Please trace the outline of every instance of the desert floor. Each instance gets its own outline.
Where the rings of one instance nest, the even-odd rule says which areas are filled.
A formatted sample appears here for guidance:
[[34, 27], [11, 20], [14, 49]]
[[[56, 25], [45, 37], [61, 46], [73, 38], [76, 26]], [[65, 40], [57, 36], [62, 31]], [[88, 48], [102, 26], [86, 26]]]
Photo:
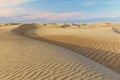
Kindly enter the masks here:
[[0, 27], [0, 80], [120, 80], [120, 49], [120, 34], [115, 32], [111, 27], [107, 27], [86, 29], [80, 28], [76, 29], [72, 28], [61, 28], [57, 27], [51, 28], [42, 28], [41, 26], [34, 24], [26, 24], [22, 25], [11, 25]]

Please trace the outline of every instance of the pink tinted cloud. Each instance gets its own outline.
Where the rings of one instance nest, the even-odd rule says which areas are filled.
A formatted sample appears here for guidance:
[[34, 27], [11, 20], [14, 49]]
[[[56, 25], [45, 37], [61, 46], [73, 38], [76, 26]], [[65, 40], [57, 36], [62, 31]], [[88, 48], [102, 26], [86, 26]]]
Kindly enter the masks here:
[[17, 8], [19, 9], [0, 9], [0, 17], [11, 17], [11, 18], [19, 15], [23, 15], [23, 14], [27, 13], [25, 9], [21, 8]]
[[33, 1], [31, 0], [0, 0], [0, 7], [8, 6], [12, 6], [21, 4], [26, 2]]
[[39, 18], [50, 20], [55, 20], [68, 19], [79, 18], [77, 17], [82, 18], [84, 15], [85, 17], [85, 14], [81, 12], [72, 12], [70, 13], [31, 13], [27, 16], [25, 16], [25, 19], [41, 19]]
[[16, 14], [14, 11], [8, 10], [0, 10], [0, 16], [3, 17], [10, 17]]
[[[30, 11], [29, 11], [23, 8], [18, 8], [20, 9], [4, 9], [0, 10], [0, 17], [8, 17], [12, 19], [21, 20], [40, 20], [40, 19], [52, 21], [59, 20], [57, 21], [62, 20], [81, 20], [88, 19], [97, 18], [112, 17], [119, 17], [119, 12], [115, 12], [110, 14], [103, 14], [105, 15], [101, 14], [94, 14], [94, 15], [89, 13], [81, 12], [76, 12], [62, 13], [47, 12]], [[117, 15], [112, 15], [115, 14]]]

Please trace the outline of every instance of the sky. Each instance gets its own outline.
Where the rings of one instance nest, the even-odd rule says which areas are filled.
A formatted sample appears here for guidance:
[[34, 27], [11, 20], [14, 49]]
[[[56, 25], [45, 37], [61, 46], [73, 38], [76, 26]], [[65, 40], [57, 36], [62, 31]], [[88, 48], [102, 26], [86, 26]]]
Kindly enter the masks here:
[[36, 22], [41, 23], [68, 23], [72, 22], [79, 23], [84, 23], [101, 22], [116, 22], [120, 23], [120, 0], [0, 0], [0, 22], [28, 22], [32, 23]]

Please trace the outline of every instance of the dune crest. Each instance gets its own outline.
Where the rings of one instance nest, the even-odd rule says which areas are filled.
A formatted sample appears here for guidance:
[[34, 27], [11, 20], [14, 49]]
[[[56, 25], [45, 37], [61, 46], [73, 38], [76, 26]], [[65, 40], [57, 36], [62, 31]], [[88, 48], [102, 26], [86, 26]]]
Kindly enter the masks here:
[[[2, 34], [0, 41], [0, 47], [1, 51], [0, 56], [0, 79], [3, 80], [71, 80], [95, 80], [119, 80], [120, 78], [120, 76], [116, 73], [109, 69], [83, 56], [64, 48], [56, 46], [51, 44], [36, 40], [27, 38], [12, 32], [13, 30], [13, 28], [9, 29], [3, 29], [0, 33], [1, 36]], [[23, 30], [18, 27], [17, 29]]]
[[116, 26], [111, 28], [114, 30], [112, 31], [116, 31], [115, 32], [120, 34], [120, 27]]
[[21, 25], [17, 28], [13, 30], [15, 32], [22, 35], [25, 35], [26, 32], [32, 29], [36, 29], [40, 28], [40, 25], [36, 24], [23, 24]]
[[118, 73], [120, 73], [120, 68], [119, 70], [120, 64], [120, 52], [119, 47], [120, 39], [120, 35], [115, 33], [112, 29], [113, 28], [109, 27], [107, 28], [103, 28], [87, 29], [65, 29], [61, 28], [53, 29], [32, 29], [26, 32], [26, 36], [27, 35], [33, 38], [45, 41], [52, 43], [57, 44], [66, 48], [68, 48], [87, 57], [107, 67], [113, 70]]

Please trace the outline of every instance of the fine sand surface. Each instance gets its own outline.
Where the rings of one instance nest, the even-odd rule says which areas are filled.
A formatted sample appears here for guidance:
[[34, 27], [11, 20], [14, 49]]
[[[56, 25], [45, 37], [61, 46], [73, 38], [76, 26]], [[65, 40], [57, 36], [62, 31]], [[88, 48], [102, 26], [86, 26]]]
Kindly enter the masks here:
[[[120, 75], [106, 67], [91, 60], [81, 55], [64, 48], [54, 45], [44, 42], [26, 37], [25, 36], [27, 35], [21, 36], [24, 34], [20, 34], [19, 30], [22, 30], [19, 28], [16, 27], [18, 26], [10, 26], [6, 27], [0, 27], [0, 80], [120, 80]], [[17, 30], [19, 34], [14, 33], [16, 32]], [[26, 30], [29, 28], [25, 27], [27, 28]]]
[[112, 28], [114, 32], [115, 30], [115, 32], [120, 34], [120, 25], [119, 27], [117, 26], [113, 27]]
[[86, 29], [64, 29], [60, 28], [52, 29], [54, 28], [48, 29], [33, 29], [25, 33], [27, 36], [32, 37], [37, 39], [42, 40], [56, 44], [57, 44], [64, 47], [68, 48], [72, 50], [89, 58], [103, 65], [120, 74], [120, 34], [116, 33], [111, 27], [101, 27], [103, 28]]

